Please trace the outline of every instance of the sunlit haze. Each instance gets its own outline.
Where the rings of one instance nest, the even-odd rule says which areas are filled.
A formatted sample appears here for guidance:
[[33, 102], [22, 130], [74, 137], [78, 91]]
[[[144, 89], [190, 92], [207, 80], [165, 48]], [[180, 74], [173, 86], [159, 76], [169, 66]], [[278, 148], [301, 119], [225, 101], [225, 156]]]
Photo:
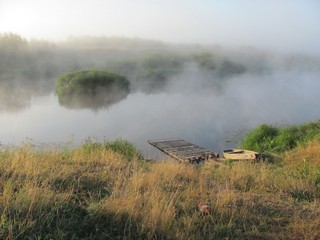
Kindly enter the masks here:
[[213, 0], [184, 0], [104, 0], [58, 0], [54, 1], [42, 0], [0, 0], [0, 32], [12, 32], [17, 33], [27, 38], [62, 40], [72, 36], [90, 35], [95, 36], [111, 36], [134, 37], [159, 40], [167, 42], [180, 43], [193, 43], [216, 44], [230, 46], [254, 46], [260, 48], [311, 53], [320, 53], [320, 30], [319, 26], [320, 20], [320, 1], [312, 0], [284, 0], [280, 1], [232, 0], [221, 1]]

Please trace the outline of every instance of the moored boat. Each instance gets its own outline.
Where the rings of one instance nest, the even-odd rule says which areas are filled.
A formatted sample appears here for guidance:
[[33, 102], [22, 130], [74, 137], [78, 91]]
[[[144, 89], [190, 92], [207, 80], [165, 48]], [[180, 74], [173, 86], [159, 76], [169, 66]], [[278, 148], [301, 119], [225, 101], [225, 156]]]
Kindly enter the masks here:
[[229, 149], [227, 150], [223, 150], [223, 155], [226, 160], [256, 160], [258, 157], [259, 153], [254, 151], [247, 150], [241, 149]]

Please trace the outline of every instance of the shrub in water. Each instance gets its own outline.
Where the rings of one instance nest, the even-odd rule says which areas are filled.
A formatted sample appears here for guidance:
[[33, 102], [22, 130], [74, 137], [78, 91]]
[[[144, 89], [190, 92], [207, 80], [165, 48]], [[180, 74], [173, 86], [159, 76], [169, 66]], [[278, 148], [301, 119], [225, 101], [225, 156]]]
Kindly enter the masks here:
[[126, 97], [129, 92], [129, 81], [124, 77], [116, 74], [103, 71], [95, 70], [89, 70], [87, 71], [73, 72], [62, 75], [58, 80], [56, 91], [58, 95], [60, 104], [68, 107], [75, 108], [81, 108], [85, 107], [98, 108], [103, 106], [107, 106], [111, 104], [119, 101]]

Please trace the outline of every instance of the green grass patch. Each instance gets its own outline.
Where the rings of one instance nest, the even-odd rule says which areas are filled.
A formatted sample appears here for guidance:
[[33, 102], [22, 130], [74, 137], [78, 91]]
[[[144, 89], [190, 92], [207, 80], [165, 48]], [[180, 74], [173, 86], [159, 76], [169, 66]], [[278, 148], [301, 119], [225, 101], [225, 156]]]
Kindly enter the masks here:
[[104, 147], [110, 149], [115, 152], [119, 153], [125, 157], [127, 159], [142, 158], [142, 157], [138, 150], [133, 144], [126, 140], [122, 139], [117, 139], [113, 141], [111, 141], [105, 140], [103, 144]]
[[320, 121], [317, 122], [307, 123], [306, 124], [289, 126], [287, 127], [277, 127], [264, 124], [259, 126], [248, 133], [242, 143], [242, 148], [248, 149], [260, 152], [271, 152], [280, 153], [294, 148], [300, 144], [304, 144], [313, 139], [320, 137]]
[[98, 109], [102, 107], [106, 107], [119, 101], [125, 98], [129, 93], [130, 82], [124, 77], [113, 73], [96, 70], [89, 70], [87, 71], [73, 72], [62, 75], [58, 80], [56, 91], [59, 98], [59, 103], [64, 106], [71, 108], [89, 108]]
[[88, 70], [86, 71], [73, 72], [62, 75], [60, 78], [59, 77], [56, 91], [59, 96], [63, 96], [77, 94], [95, 95], [101, 88], [109, 89], [114, 90], [114, 88], [118, 88], [124, 90], [129, 91], [129, 87], [130, 83], [125, 77], [112, 73], [103, 71], [95, 70]]
[[142, 155], [140, 154], [138, 149], [133, 144], [126, 140], [122, 139], [108, 140], [104, 140], [104, 142], [102, 143], [97, 142], [91, 139], [86, 139], [84, 143], [81, 148], [86, 152], [92, 152], [103, 149], [108, 149], [120, 154], [121, 155], [130, 162], [133, 159], [142, 159]]

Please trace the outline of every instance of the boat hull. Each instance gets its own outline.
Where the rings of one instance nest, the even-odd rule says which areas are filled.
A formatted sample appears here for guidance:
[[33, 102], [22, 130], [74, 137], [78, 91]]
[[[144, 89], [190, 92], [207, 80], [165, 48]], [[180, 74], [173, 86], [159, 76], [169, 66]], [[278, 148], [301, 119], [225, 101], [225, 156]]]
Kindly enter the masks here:
[[257, 159], [259, 154], [256, 152], [248, 150], [240, 149], [230, 149], [226, 150], [223, 150], [223, 155], [226, 160], [255, 160]]

